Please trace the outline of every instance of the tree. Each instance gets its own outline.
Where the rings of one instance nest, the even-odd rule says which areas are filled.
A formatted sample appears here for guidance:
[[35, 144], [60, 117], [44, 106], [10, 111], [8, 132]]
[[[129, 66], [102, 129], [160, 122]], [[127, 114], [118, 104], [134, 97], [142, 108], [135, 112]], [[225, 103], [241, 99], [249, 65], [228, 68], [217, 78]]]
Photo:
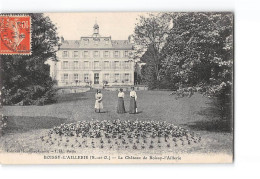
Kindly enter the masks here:
[[144, 54], [143, 60], [146, 60], [146, 65], [150, 67], [148, 68], [153, 70], [155, 78], [156, 81], [160, 81], [160, 74], [159, 76], [161, 62], [160, 53], [163, 47], [166, 40], [167, 34], [169, 27], [170, 23], [169, 22], [170, 18], [163, 18], [162, 15], [164, 14], [148, 14], [147, 18], [144, 16], [140, 16], [139, 23], [136, 24], [133, 37], [134, 37], [135, 45], [135, 54], [136, 58], [141, 58]]
[[1, 55], [2, 64], [3, 84], [3, 88], [4, 104], [12, 104], [21, 103], [24, 105], [46, 103], [53, 102], [54, 93], [53, 88], [54, 82], [49, 75], [49, 67], [45, 63], [46, 60], [51, 58], [56, 59], [56, 48], [58, 45], [58, 38], [55, 25], [51, 21], [49, 17], [46, 17], [42, 14], [37, 14], [33, 13], [35, 14], [30, 14], [32, 22], [31, 46], [32, 54], [28, 56], [22, 55]]
[[[163, 50], [164, 58], [162, 64], [164, 68], [167, 71], [179, 77], [179, 81], [185, 86], [191, 86], [189, 87], [200, 86], [202, 84], [206, 87], [215, 88], [215, 85], [220, 86], [223, 82], [227, 85], [232, 85], [233, 53], [233, 17], [231, 13], [179, 13], [172, 15], [174, 23]], [[217, 90], [207, 91], [211, 89], [204, 89], [208, 94], [212, 93], [216, 93]]]
[[226, 108], [225, 104], [231, 105], [233, 82], [233, 14], [226, 12], [224, 13], [177, 13], [167, 14], [173, 19], [173, 26], [170, 32], [165, 45], [162, 51], [163, 56], [162, 67], [166, 76], [170, 76], [174, 79], [173, 83], [178, 86], [180, 91], [187, 92], [191, 90], [199, 91], [210, 97], [216, 97], [220, 102], [221, 108]]

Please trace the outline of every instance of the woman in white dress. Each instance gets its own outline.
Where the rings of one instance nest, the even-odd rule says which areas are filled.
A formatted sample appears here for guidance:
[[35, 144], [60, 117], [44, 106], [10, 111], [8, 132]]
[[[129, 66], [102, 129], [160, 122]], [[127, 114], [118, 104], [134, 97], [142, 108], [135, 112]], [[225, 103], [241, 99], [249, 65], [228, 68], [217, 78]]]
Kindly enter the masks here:
[[120, 90], [118, 94], [118, 102], [117, 109], [117, 113], [121, 114], [125, 113], [124, 98], [124, 94], [123, 89], [120, 89]]
[[99, 111], [97, 112], [100, 113], [100, 110], [103, 109], [103, 103], [102, 102], [103, 96], [101, 92], [101, 90], [97, 90], [97, 93], [95, 95], [95, 100], [96, 98], [95, 105], [95, 112]]
[[137, 112], [137, 103], [136, 105], [137, 95], [135, 91], [134, 92], [134, 87], [131, 87], [130, 96], [130, 102], [129, 113], [132, 114], [136, 114]]

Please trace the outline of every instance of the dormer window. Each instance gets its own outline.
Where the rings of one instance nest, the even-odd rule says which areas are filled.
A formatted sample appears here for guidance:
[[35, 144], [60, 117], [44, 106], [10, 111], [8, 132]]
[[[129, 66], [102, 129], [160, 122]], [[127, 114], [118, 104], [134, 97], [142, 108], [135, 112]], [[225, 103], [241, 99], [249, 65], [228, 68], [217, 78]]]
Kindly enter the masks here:
[[108, 45], [109, 43], [109, 39], [103, 39], [105, 40], [105, 44]]
[[94, 44], [97, 45], [100, 40], [99, 38], [94, 38]]
[[89, 43], [89, 39], [84, 39], [84, 45], [88, 45]]

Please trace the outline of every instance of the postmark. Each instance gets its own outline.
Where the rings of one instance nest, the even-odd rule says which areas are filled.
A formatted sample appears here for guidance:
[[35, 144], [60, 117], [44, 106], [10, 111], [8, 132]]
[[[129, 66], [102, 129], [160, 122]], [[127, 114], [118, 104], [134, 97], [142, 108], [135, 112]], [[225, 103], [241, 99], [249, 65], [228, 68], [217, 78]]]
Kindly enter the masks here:
[[3, 55], [30, 55], [31, 53], [31, 17], [28, 15], [21, 16], [17, 15], [4, 15], [0, 16], [0, 54]]

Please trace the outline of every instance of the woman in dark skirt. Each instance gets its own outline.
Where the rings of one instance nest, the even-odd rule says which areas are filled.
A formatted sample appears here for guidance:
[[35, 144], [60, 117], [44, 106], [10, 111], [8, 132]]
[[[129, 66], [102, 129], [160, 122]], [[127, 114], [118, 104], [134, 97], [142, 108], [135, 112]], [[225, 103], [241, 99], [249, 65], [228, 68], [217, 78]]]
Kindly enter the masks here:
[[124, 98], [124, 94], [123, 89], [120, 89], [119, 93], [118, 94], [118, 98], [117, 113], [121, 114], [124, 113], [125, 113]]
[[134, 91], [134, 87], [131, 87], [130, 98], [130, 106], [129, 113], [132, 114], [136, 114], [137, 112], [137, 106], [136, 102], [137, 98], [136, 92]]

